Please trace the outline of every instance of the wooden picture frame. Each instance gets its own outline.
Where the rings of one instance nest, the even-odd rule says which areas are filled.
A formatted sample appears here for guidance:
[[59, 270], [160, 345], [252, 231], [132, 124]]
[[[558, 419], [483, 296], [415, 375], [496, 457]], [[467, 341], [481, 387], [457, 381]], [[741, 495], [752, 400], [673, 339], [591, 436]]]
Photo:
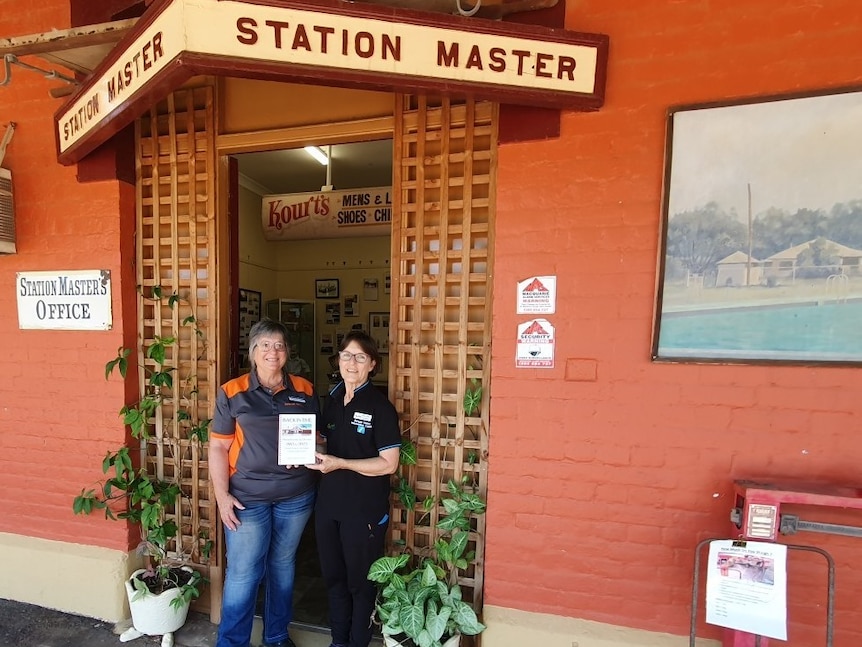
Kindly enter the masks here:
[[340, 292], [339, 279], [331, 278], [326, 279], [315, 279], [315, 297], [318, 299], [336, 299], [340, 297]]
[[655, 361], [721, 363], [862, 364], [862, 338], [857, 331], [862, 310], [862, 166], [861, 91], [857, 89], [766, 98], [753, 101], [687, 106], [671, 109], [668, 116], [662, 226], [652, 353]]

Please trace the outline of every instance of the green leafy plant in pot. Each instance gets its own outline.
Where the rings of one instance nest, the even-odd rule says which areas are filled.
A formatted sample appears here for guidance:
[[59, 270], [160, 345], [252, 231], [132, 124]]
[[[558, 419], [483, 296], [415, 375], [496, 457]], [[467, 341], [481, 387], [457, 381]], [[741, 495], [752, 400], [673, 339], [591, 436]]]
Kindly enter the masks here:
[[[157, 338], [146, 349], [146, 356], [156, 368], [147, 368], [144, 392], [136, 404], [122, 407], [120, 413], [132, 436], [141, 443], [140, 449], [132, 451], [126, 446], [108, 452], [102, 462], [102, 471], [106, 476], [97, 488], [83, 489], [73, 502], [73, 513], [86, 515], [102, 509], [107, 518], [127, 521], [140, 527], [141, 541], [137, 551], [145, 557], [145, 568], [136, 570], [125, 583], [135, 631], [126, 640], [141, 635], [165, 635], [166, 639], [185, 622], [191, 601], [199, 596], [204, 580], [201, 574], [186, 564], [179, 549], [170, 550], [178, 534], [177, 525], [168, 512], [175, 509], [183, 493], [179, 483], [160, 478], [146, 469], [146, 443], [152, 436], [150, 423], [166, 399], [183, 400], [174, 393], [173, 368], [166, 365], [167, 348], [177, 343], [176, 338]], [[194, 423], [188, 410], [178, 410], [177, 419], [189, 435], [201, 442], [207, 440], [209, 419]], [[120, 348], [116, 357], [106, 364], [105, 375], [107, 380], [116, 368], [124, 379], [127, 372], [130, 349]], [[172, 294], [168, 302], [173, 309], [179, 299]], [[194, 317], [188, 317], [183, 324], [195, 325]], [[135, 465], [134, 454], [139, 454], [140, 467]], [[211, 542], [206, 542], [203, 553], [211, 549]], [[154, 288], [154, 298], [161, 298], [159, 291]]]
[[[472, 606], [463, 599], [461, 587], [458, 583], [459, 573], [476, 565], [475, 551], [469, 549], [471, 540], [481, 541], [477, 517], [486, 513], [486, 503], [478, 493], [476, 474], [479, 456], [471, 450], [466, 457], [471, 469], [457, 480], [449, 480], [444, 494], [438, 499], [433, 496], [426, 497], [421, 504], [423, 512], [415, 525], [423, 526], [437, 506], [442, 506], [442, 515], [435, 525], [433, 545], [378, 559], [370, 566], [368, 578], [378, 585], [376, 614], [387, 647], [456, 647], [462, 635], [471, 636], [479, 634], [485, 629]], [[402, 442], [400, 458], [401, 470], [396, 474], [394, 491], [401, 505], [408, 511], [416, 510], [417, 495], [404, 474], [404, 468], [417, 464], [416, 446], [406, 437]], [[483, 388], [480, 379], [470, 378], [466, 386], [462, 404], [465, 418], [476, 416], [483, 400]], [[476, 428], [468, 426], [474, 441], [480, 436]], [[476, 360], [481, 367], [481, 358], [477, 356]]]
[[[485, 629], [471, 606], [462, 599], [461, 588], [457, 582], [458, 572], [467, 568], [474, 560], [474, 552], [467, 550], [473, 515], [484, 514], [486, 506], [481, 497], [463, 488], [469, 477], [465, 476], [461, 484], [449, 480], [448, 495], [440, 499], [446, 514], [436, 525], [439, 534], [428, 554], [415, 556], [407, 553], [379, 558], [371, 566], [368, 577], [379, 585], [376, 610], [387, 645], [434, 647], [457, 645], [461, 635], [477, 635]], [[437, 503], [433, 497], [427, 497], [423, 503], [424, 511], [429, 512]]]

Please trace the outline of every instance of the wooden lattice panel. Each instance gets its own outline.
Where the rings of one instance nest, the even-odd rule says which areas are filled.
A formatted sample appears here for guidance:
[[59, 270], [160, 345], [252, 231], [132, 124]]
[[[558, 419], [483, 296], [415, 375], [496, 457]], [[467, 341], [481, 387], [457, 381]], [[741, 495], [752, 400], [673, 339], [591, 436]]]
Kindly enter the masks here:
[[[173, 368], [174, 394], [165, 400], [153, 421], [154, 435], [147, 445], [147, 466], [161, 478], [181, 483], [183, 495], [179, 509], [172, 512], [180, 530], [174, 552], [181, 552], [208, 578], [220, 552], [214, 546], [208, 559], [203, 547], [218, 540], [218, 519], [214, 500], [210, 497], [205, 445], [197, 437], [190, 437], [190, 430], [210, 416], [216, 393], [217, 287], [216, 283], [214, 182], [215, 166], [213, 91], [209, 86], [177, 91], [136, 122], [137, 235], [138, 327], [140, 346], [139, 365], [152, 369], [155, 365], [142, 352], [157, 338], [177, 337], [178, 345], [169, 346], [165, 365]], [[172, 308], [168, 298], [174, 293], [181, 298]], [[152, 298], [154, 288], [161, 291], [162, 299]], [[184, 323], [191, 315], [197, 320], [194, 324]], [[145, 374], [139, 376], [144, 389]], [[204, 609], [210, 600], [201, 600]]]
[[[469, 475], [483, 499], [487, 493], [486, 470], [488, 438], [491, 325], [490, 317], [498, 110], [496, 104], [468, 102], [457, 105], [444, 98], [433, 105], [428, 98], [403, 96], [398, 98], [394, 164], [392, 345], [390, 351], [390, 394], [405, 429], [417, 448], [418, 464], [408, 470], [408, 479], [419, 500], [445, 493], [447, 481]], [[422, 511], [407, 512], [396, 503], [392, 516], [392, 538], [417, 553], [434, 542], [434, 528], [442, 509], [438, 507], [427, 517]], [[480, 516], [472, 538], [478, 563], [459, 581], [477, 609], [481, 607], [485, 520]], [[471, 416], [465, 415], [465, 391], [483, 386], [478, 411]]]

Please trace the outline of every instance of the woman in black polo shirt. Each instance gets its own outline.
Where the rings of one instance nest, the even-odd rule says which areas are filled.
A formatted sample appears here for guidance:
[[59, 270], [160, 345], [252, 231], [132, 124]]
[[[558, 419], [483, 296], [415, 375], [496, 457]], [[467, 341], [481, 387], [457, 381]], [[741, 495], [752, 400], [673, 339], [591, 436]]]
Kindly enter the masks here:
[[362, 331], [352, 331], [345, 336], [338, 353], [341, 382], [333, 388], [323, 413], [322, 433], [327, 440], [327, 454], [317, 454], [318, 464], [308, 467], [323, 472], [315, 512], [315, 527], [322, 572], [328, 591], [332, 647], [367, 647], [371, 639], [376, 586], [366, 578], [370, 565], [383, 555], [389, 508], [390, 476], [398, 468], [401, 440], [397, 414], [393, 406], [370, 380], [382, 362], [374, 339]]

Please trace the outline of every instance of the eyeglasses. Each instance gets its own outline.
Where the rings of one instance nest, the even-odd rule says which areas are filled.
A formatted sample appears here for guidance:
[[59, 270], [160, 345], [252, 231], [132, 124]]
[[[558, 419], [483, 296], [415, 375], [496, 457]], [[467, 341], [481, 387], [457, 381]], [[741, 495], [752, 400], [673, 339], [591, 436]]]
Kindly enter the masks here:
[[271, 350], [275, 350], [277, 352], [284, 352], [286, 349], [286, 344], [283, 342], [274, 342], [264, 341], [256, 344], [257, 348], [258, 348], [264, 352], [267, 352]]
[[356, 361], [359, 364], [363, 364], [367, 362], [369, 358], [368, 354], [362, 353], [355, 353], [355, 354], [345, 350], [339, 352], [339, 357], [341, 361], [348, 362], [352, 359]]

